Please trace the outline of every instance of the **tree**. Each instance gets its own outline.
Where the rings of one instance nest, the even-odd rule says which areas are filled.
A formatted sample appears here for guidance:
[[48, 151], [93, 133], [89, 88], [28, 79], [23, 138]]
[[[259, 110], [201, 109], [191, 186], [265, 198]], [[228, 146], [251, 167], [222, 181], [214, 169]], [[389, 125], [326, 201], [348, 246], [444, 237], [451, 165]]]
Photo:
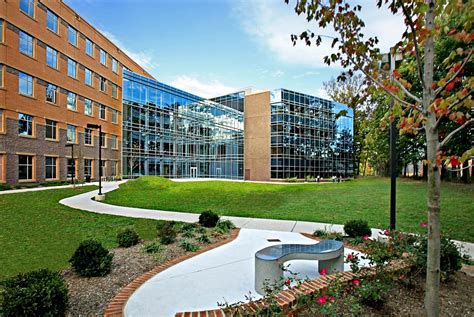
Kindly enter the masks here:
[[[461, 110], [473, 109], [474, 78], [463, 73], [466, 65], [472, 63], [473, 44], [474, 38], [472, 23], [474, 19], [474, 1], [466, 0], [377, 0], [378, 7], [386, 6], [393, 14], [402, 13], [407, 28], [401, 35], [402, 41], [398, 43], [391, 53], [401, 53], [405, 57], [412, 57], [417, 81], [412, 83], [401, 76], [399, 69], [392, 72], [379, 67], [380, 55], [377, 38], [364, 36], [363, 32], [365, 24], [360, 15], [361, 5], [351, 5], [343, 0], [324, 1], [320, 0], [296, 0], [295, 10], [298, 15], [303, 14], [308, 22], [315, 21], [320, 28], [332, 27], [337, 35], [331, 39], [336, 52], [323, 58], [328, 65], [338, 62], [347, 69], [346, 74], [350, 76], [357, 71], [361, 71], [372, 84], [394, 98], [396, 102], [389, 115], [390, 120], [400, 117], [398, 126], [404, 133], [417, 133], [424, 130], [427, 151], [428, 179], [427, 205], [428, 209], [428, 244], [425, 307], [428, 316], [439, 316], [440, 250], [440, 168], [446, 157], [443, 151], [456, 134], [467, 128], [474, 122], [469, 113]], [[435, 43], [438, 38], [448, 36], [461, 45], [456, 50], [450, 51], [447, 58], [435, 65]], [[290, 35], [294, 44], [301, 39], [307, 45], [320, 45], [324, 36], [307, 30], [298, 35]], [[457, 124], [455, 128], [440, 137], [440, 124], [447, 119]], [[471, 148], [459, 157], [450, 157], [451, 161], [464, 161], [474, 154], [474, 149]], [[454, 15], [458, 17], [453, 26], [442, 27], [443, 19]], [[418, 83], [421, 87], [421, 95], [414, 94], [411, 88]], [[446, 69], [446, 74], [435, 78], [435, 70]]]
[[365, 101], [367, 96], [364, 92], [366, 87], [364, 77], [360, 74], [356, 74], [347, 78], [342, 83], [333, 78], [329, 81], [323, 83], [324, 89], [330, 98], [335, 101], [346, 105], [353, 109], [354, 116], [353, 120], [354, 124], [354, 175], [356, 178], [360, 173], [359, 169], [361, 161], [361, 153], [363, 142], [365, 136], [361, 127], [365, 118]]

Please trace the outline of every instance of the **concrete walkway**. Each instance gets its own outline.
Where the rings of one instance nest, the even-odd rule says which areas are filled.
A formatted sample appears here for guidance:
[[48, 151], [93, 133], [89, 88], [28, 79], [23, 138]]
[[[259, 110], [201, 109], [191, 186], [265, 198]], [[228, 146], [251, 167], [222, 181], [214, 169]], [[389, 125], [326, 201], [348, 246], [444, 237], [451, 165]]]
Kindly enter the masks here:
[[[225, 245], [194, 257], [169, 268], [153, 277], [136, 290], [129, 299], [125, 307], [125, 317], [139, 317], [156, 316], [171, 317], [180, 311], [191, 311], [215, 309], [219, 308], [217, 303], [235, 303], [241, 301], [246, 301], [245, 296], [250, 294], [255, 300], [262, 297], [256, 293], [254, 286], [254, 253], [267, 246], [283, 243], [314, 244], [316, 242], [299, 234], [286, 232], [249, 229], [242, 229], [237, 239]], [[293, 273], [298, 273], [298, 278], [315, 278], [319, 276], [318, 272], [317, 261], [305, 260], [293, 260], [285, 263]], [[352, 252], [360, 254], [353, 250], [345, 249], [345, 256]], [[267, 239], [278, 239], [282, 242], [268, 242]], [[346, 271], [350, 269], [349, 264], [344, 264]], [[368, 265], [367, 260], [360, 265]]]
[[92, 182], [90, 183], [79, 184], [73, 185], [64, 185], [56, 186], [38, 187], [28, 188], [18, 189], [4, 190], [0, 191], [0, 195], [9, 194], [21, 193], [25, 192], [40, 191], [56, 189], [72, 188], [74, 187], [79, 188], [92, 185], [98, 186], [100, 184], [97, 182]]
[[[138, 218], [188, 222], [198, 222], [199, 214], [180, 212], [157, 210], [127, 207], [113, 205], [97, 202], [91, 199], [98, 193], [98, 189], [90, 192], [63, 199], [59, 203], [73, 208], [97, 213]], [[312, 233], [317, 229], [333, 232], [337, 232], [344, 233], [343, 225], [311, 222], [286, 220], [278, 220], [270, 219], [224, 216], [223, 219], [231, 220], [238, 228], [268, 230], [290, 232]], [[474, 243], [464, 242], [454, 240], [462, 249], [464, 253], [474, 259]], [[127, 181], [120, 181], [118, 182], [107, 182], [103, 183], [103, 193], [117, 189], [119, 185]], [[382, 230], [373, 228], [371, 237], [377, 239]]]

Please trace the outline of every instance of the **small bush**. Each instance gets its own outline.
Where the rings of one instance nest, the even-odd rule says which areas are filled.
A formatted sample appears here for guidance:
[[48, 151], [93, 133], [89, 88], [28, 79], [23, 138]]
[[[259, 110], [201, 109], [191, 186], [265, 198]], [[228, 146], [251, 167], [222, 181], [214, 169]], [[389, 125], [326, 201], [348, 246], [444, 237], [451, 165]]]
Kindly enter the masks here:
[[179, 245], [181, 245], [179, 246], [185, 250], [185, 251], [190, 252], [195, 252], [199, 250], [199, 247], [196, 245], [186, 240], [182, 240]]
[[349, 220], [344, 226], [344, 230], [347, 235], [352, 238], [365, 236], [366, 235], [370, 236], [371, 234], [371, 230], [369, 226], [367, 221], [361, 220]]
[[194, 231], [197, 227], [198, 225], [195, 223], [184, 223], [181, 227], [181, 232], [190, 231]]
[[203, 234], [201, 235], [197, 238], [197, 240], [198, 242], [207, 244], [211, 242], [209, 237], [207, 236], [209, 235]]
[[158, 235], [162, 244], [167, 245], [172, 243], [176, 241], [177, 233], [176, 229], [174, 228], [174, 224], [175, 224], [172, 220], [171, 222], [167, 222], [159, 226], [158, 233]]
[[138, 244], [139, 240], [139, 236], [137, 232], [134, 229], [130, 228], [125, 228], [120, 231], [117, 235], [117, 242], [120, 247], [124, 247], [127, 248], [132, 246]]
[[78, 248], [77, 248], [69, 262], [70, 262], [73, 268], [79, 275], [84, 277], [103, 276], [107, 275], [110, 272], [113, 256], [100, 242], [91, 239], [82, 241]]
[[199, 224], [200, 224], [205, 227], [211, 228], [215, 227], [219, 220], [219, 216], [215, 213], [209, 210], [201, 213], [199, 217]]
[[21, 273], [2, 282], [4, 289], [2, 293], [1, 308], [1, 315], [6, 317], [13, 316], [64, 316], [68, 305], [69, 296], [67, 287], [64, 280], [58, 272], [53, 272], [47, 269], [35, 271], [27, 273]]
[[362, 281], [360, 285], [356, 289], [356, 294], [359, 298], [360, 302], [368, 306], [378, 309], [382, 307], [385, 303], [387, 299], [387, 294], [392, 287], [391, 283], [385, 280], [376, 279], [374, 280], [366, 280]]
[[230, 230], [235, 228], [235, 225], [229, 220], [219, 220], [215, 228], [215, 230], [220, 232], [223, 233], [228, 233]]
[[147, 253], [156, 253], [160, 252], [161, 248], [161, 244], [159, 242], [155, 241], [153, 241], [146, 243], [143, 247], [143, 251]]

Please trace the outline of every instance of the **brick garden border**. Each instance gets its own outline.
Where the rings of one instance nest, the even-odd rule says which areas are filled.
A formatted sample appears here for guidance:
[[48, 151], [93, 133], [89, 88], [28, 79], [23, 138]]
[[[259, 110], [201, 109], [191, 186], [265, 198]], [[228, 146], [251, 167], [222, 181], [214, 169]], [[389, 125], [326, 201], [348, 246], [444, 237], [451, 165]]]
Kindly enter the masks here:
[[[240, 229], [232, 229], [228, 237], [222, 240], [212, 244], [195, 252], [189, 252], [181, 256], [156, 266], [155, 268], [141, 275], [124, 287], [120, 289], [113, 299], [109, 303], [104, 312], [104, 317], [120, 317], [125, 315], [123, 314], [127, 301], [136, 290], [147, 281], [157, 274], [177, 264], [193, 257], [221, 246], [234, 240], [239, 236]], [[191, 316], [187, 312], [185, 316]], [[197, 314], [192, 316], [198, 316]]]

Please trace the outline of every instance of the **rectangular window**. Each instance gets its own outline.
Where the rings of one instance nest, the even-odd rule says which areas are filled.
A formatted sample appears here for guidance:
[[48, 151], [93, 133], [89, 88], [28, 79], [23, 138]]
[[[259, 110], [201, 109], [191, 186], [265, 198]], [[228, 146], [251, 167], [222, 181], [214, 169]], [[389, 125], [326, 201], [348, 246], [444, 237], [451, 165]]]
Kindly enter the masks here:
[[92, 101], [89, 99], [85, 98], [84, 101], [84, 113], [89, 116], [91, 116], [93, 115], [92, 108]]
[[70, 143], [76, 143], [76, 126], [69, 124], [67, 126], [67, 142]]
[[112, 58], [112, 71], [116, 73], [118, 72], [118, 63], [116, 59]]
[[69, 58], [68, 59], [68, 76], [74, 78], [76, 78], [77, 63], [73, 60]]
[[68, 92], [67, 97], [67, 109], [71, 110], [76, 111], [76, 94], [71, 92]]
[[30, 16], [34, 18], [34, 4], [35, 0], [20, 0], [19, 6], [21, 11]]
[[56, 104], [56, 98], [57, 88], [56, 86], [51, 84], [47, 84], [46, 89], [46, 101], [52, 103]]
[[46, 52], [46, 61], [47, 65], [53, 68], [57, 69], [57, 51], [52, 48], [48, 46], [47, 45]]
[[76, 177], [76, 160], [70, 158], [68, 159], [67, 160], [67, 177], [69, 178]]
[[18, 155], [18, 176], [19, 180], [33, 180], [33, 156], [27, 155]]
[[45, 138], [48, 139], [53, 140], [57, 140], [57, 122], [52, 120], [46, 119], [45, 130]]
[[112, 89], [111, 88], [112, 92], [112, 97], [117, 98], [117, 85], [116, 85], [112, 83], [111, 85]]
[[3, 65], [0, 64], [0, 87], [3, 87]]
[[24, 54], [29, 55], [27, 56], [33, 57], [34, 54], [33, 37], [22, 31], [19, 31], [19, 51]]
[[88, 86], [93, 86], [93, 78], [92, 71], [86, 68], [85, 71], [85, 84], [90, 85]]
[[106, 162], [105, 160], [101, 160], [101, 164], [100, 164], [101, 166], [102, 176], [107, 176], [106, 173]]
[[112, 135], [110, 139], [110, 147], [113, 149], [117, 149], [117, 137], [116, 135]]
[[90, 145], [94, 144], [92, 142], [92, 129], [86, 128], [85, 127], [84, 134], [84, 144], [86, 145]]
[[106, 120], [106, 106], [104, 105], [100, 105], [100, 107], [99, 118], [103, 120]]
[[116, 176], [116, 170], [117, 162], [113, 161], [111, 161], [110, 164], [110, 176]]
[[86, 42], [85, 49], [86, 54], [92, 57], [93, 57], [93, 43], [90, 39], [86, 38]]
[[4, 42], [3, 41], [3, 20], [0, 19], [0, 43]]
[[100, 91], [105, 92], [106, 92], [106, 79], [104, 77], [100, 77], [100, 85], [99, 87]]
[[26, 136], [33, 136], [33, 117], [30, 115], [19, 113], [18, 116], [18, 122], [19, 126], [18, 127], [18, 131], [19, 135]]
[[77, 32], [74, 28], [69, 25], [68, 28], [68, 42], [73, 45], [76, 46], [77, 46]]
[[84, 176], [92, 176], [92, 160], [90, 159], [84, 159]]
[[58, 33], [58, 17], [52, 11], [48, 10], [47, 11], [47, 28], [52, 31], [56, 33]]
[[100, 49], [100, 63], [104, 65], [106, 65], [107, 55], [107, 54], [104, 50]]
[[32, 76], [19, 72], [19, 93], [28, 96], [32, 97], [33, 95], [33, 80]]
[[101, 147], [105, 148], [107, 146], [106, 141], [106, 134], [103, 132], [101, 132], [100, 137]]
[[45, 178], [48, 179], [56, 179], [57, 177], [57, 158], [55, 157], [45, 157]]
[[111, 109], [111, 122], [113, 123], [117, 123], [118, 121], [118, 111], [114, 109]]

